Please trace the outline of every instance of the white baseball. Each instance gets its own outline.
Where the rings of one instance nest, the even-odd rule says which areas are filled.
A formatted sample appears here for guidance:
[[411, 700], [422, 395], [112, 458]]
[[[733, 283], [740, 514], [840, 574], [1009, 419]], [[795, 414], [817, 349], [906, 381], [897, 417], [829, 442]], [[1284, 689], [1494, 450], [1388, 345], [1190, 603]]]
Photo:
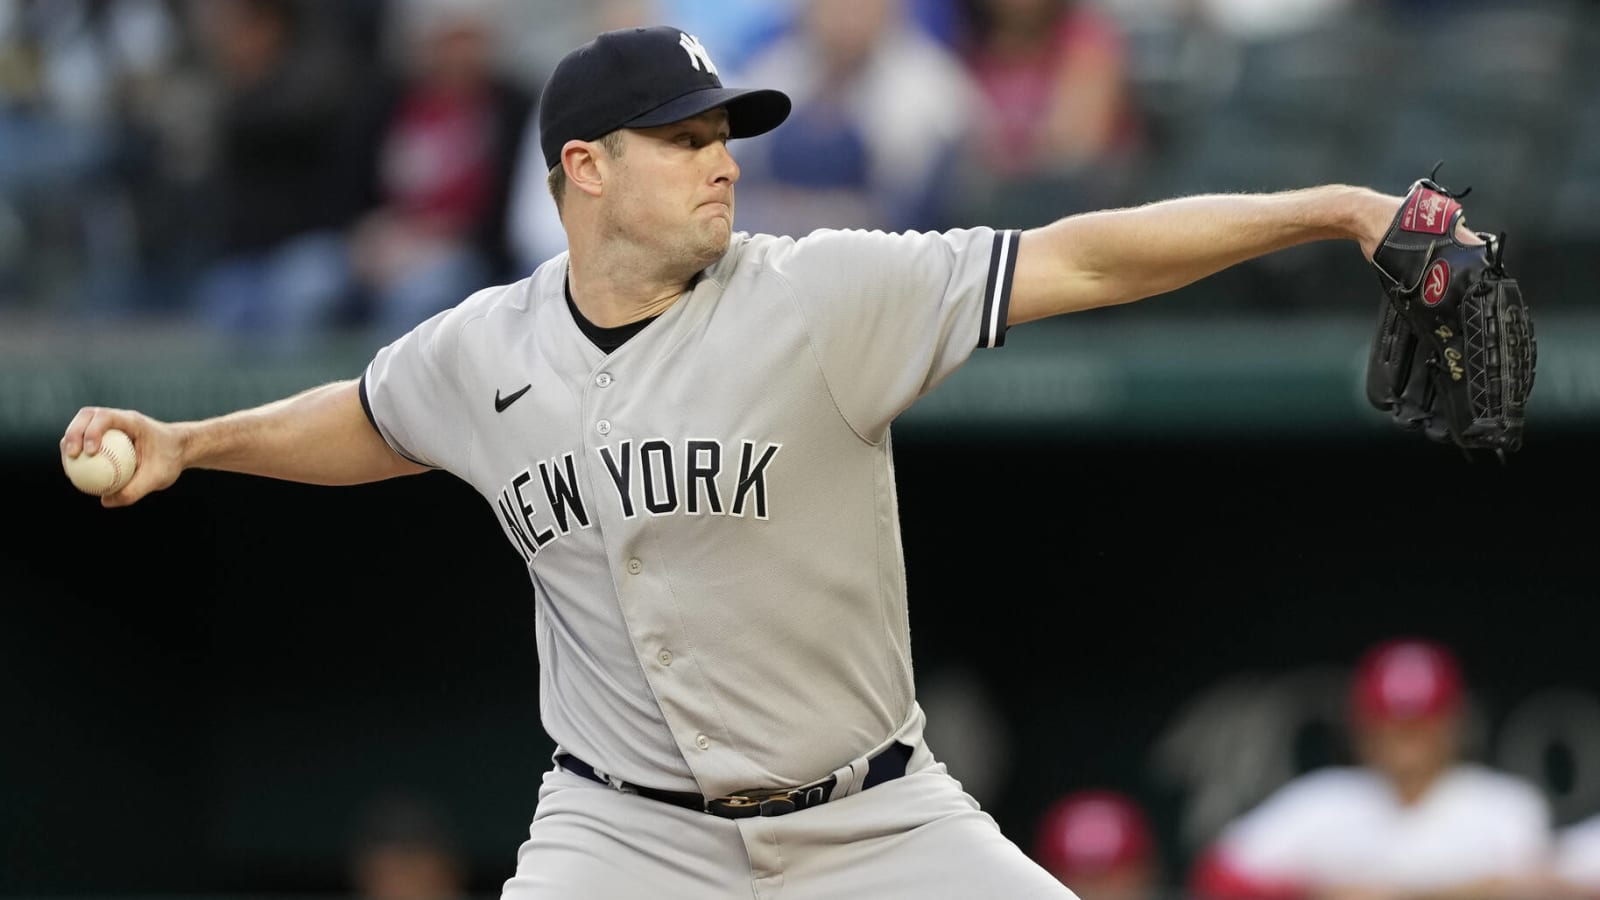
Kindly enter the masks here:
[[133, 444], [127, 434], [113, 427], [103, 433], [97, 453], [80, 452], [75, 458], [62, 453], [62, 465], [68, 477], [77, 488], [87, 494], [102, 496], [120, 491], [132, 478], [138, 465]]

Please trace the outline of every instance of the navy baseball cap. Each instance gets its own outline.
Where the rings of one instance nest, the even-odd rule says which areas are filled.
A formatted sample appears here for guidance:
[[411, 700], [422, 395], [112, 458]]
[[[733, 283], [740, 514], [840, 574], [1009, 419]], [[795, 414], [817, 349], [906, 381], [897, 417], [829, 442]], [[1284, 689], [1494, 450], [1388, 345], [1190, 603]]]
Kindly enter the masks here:
[[785, 93], [769, 89], [725, 88], [709, 55], [696, 37], [674, 26], [626, 28], [605, 32], [564, 56], [546, 81], [539, 104], [541, 146], [548, 169], [559, 165], [561, 149], [570, 140], [595, 140], [620, 127], [645, 128], [680, 121], [718, 107], [728, 107], [731, 138], [751, 137], [774, 129], [788, 117], [793, 103]]

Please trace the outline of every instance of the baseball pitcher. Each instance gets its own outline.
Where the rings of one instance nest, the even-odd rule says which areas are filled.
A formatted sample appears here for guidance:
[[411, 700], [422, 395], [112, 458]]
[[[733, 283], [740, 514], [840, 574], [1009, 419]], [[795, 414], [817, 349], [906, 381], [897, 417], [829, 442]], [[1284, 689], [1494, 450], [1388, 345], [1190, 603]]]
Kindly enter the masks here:
[[1073, 897], [1070, 891], [1024, 853], [949, 773], [927, 741], [914, 681], [891, 435], [894, 419], [980, 351], [1003, 347], [1007, 329], [1033, 320], [1160, 295], [1250, 258], [1316, 239], [1353, 240], [1370, 261], [1402, 198], [1338, 184], [1274, 194], [1196, 196], [1069, 217], [1026, 232], [978, 226], [931, 234], [822, 229], [799, 239], [741, 232], [734, 223], [738, 167], [728, 142], [778, 128], [791, 109], [780, 91], [723, 87], [713, 56], [694, 35], [666, 26], [609, 31], [570, 52], [550, 74], [540, 107], [541, 146], [569, 247], [521, 280], [480, 290], [378, 351], [359, 376], [213, 419], [169, 424], [130, 410], [84, 407], [60, 440], [63, 454], [92, 451], [110, 426], [127, 431], [141, 454], [135, 479], [101, 503], [127, 507], [199, 467], [316, 484], [355, 484], [443, 469], [477, 490], [527, 570], [537, 625], [541, 720], [556, 746], [504, 900], [599, 898], [845, 900]]

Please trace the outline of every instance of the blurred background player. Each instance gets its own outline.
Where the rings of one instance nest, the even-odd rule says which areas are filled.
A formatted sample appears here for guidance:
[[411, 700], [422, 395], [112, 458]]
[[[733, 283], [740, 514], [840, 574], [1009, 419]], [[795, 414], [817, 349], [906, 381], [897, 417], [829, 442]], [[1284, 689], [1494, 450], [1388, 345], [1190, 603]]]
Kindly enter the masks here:
[[469, 894], [469, 869], [452, 830], [436, 807], [419, 797], [401, 790], [375, 799], [363, 811], [349, 859], [350, 896], [355, 900], [464, 900]]
[[1465, 690], [1461, 669], [1451, 650], [1436, 641], [1397, 638], [1371, 647], [1358, 663], [1350, 686], [1349, 711], [1355, 765], [1325, 767], [1299, 776], [1225, 827], [1190, 872], [1190, 893], [1199, 900], [1299, 900], [1303, 898], [1523, 898], [1548, 896], [1540, 876], [1551, 849], [1551, 815], [1545, 795], [1529, 782], [1463, 758]]
[[1600, 812], [1589, 818], [1559, 830], [1557, 837], [1557, 846], [1553, 869], [1554, 878], [1567, 896], [1589, 900], [1600, 900]]
[[1127, 795], [1110, 789], [1090, 789], [1070, 793], [1057, 800], [1039, 820], [1032, 856], [1083, 900], [1155, 900], [1161, 894], [1162, 872], [1152, 830], [1143, 809]]

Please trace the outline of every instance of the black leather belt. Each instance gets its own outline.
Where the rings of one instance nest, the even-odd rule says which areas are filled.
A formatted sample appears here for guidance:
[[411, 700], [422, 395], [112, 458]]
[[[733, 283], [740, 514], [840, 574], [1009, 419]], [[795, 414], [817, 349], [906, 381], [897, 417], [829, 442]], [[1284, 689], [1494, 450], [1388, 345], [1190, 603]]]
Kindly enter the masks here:
[[[593, 781], [644, 797], [695, 811], [732, 819], [778, 816], [819, 805], [828, 801], [837, 785], [837, 776], [833, 775], [808, 784], [787, 788], [742, 790], [724, 797], [706, 798], [696, 793], [663, 790], [610, 780], [600, 775], [594, 767], [569, 753], [561, 752], [554, 759], [562, 768]], [[867, 773], [862, 784], [863, 790], [904, 775], [912, 752], [911, 746], [895, 741], [869, 760]]]

